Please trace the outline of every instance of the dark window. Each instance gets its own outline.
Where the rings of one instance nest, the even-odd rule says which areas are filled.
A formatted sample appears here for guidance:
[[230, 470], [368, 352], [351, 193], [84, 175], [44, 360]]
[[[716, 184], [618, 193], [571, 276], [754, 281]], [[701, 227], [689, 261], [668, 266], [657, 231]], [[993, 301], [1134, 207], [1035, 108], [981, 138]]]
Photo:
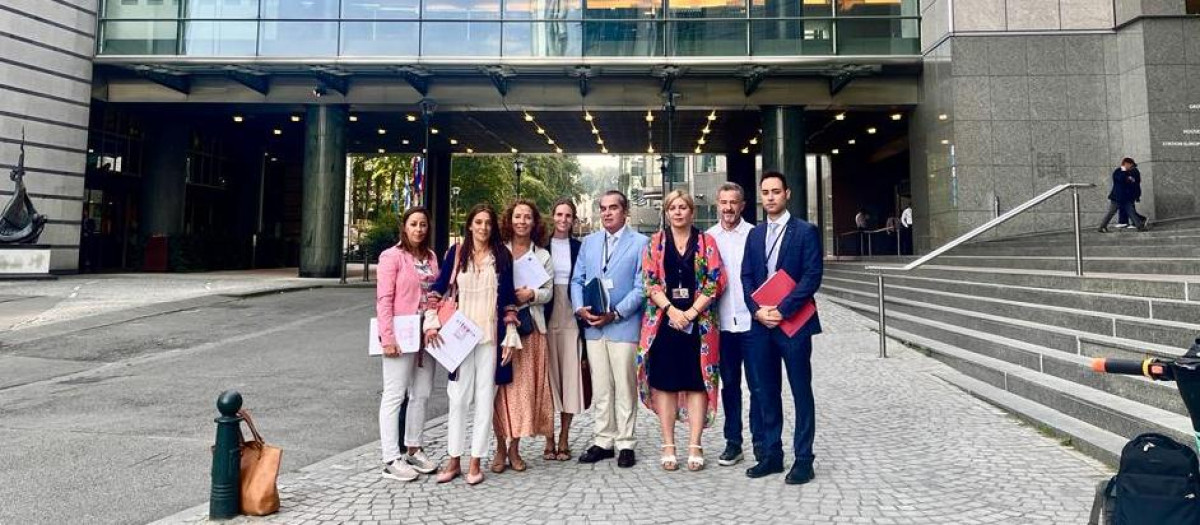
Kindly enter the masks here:
[[1186, 0], [1185, 5], [1185, 9], [1187, 14], [1200, 14], [1200, 0]]

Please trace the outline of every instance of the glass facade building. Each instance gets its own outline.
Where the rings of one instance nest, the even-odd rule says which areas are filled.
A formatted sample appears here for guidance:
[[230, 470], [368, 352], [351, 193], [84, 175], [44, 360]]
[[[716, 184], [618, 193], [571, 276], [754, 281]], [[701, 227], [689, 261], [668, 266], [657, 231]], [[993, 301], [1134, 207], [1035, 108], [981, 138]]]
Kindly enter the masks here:
[[103, 0], [98, 53], [102, 55], [153, 55], [203, 57], [457, 58], [704, 57], [883, 55], [918, 55], [920, 42], [918, 0]]

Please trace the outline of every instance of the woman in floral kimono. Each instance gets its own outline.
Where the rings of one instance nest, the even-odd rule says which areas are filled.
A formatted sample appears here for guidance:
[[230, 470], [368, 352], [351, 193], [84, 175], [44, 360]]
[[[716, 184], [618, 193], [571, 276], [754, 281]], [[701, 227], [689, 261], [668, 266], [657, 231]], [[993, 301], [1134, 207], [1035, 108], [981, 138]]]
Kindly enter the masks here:
[[719, 397], [719, 333], [715, 310], [716, 302], [726, 283], [716, 240], [693, 227], [695, 207], [692, 197], [679, 189], [666, 195], [664, 203], [670, 228], [654, 234], [643, 255], [643, 268], [646, 293], [649, 300], [643, 317], [637, 360], [639, 395], [644, 404], [659, 416], [663, 438], [661, 465], [665, 470], [676, 470], [678, 465], [675, 455], [674, 431], [676, 418], [689, 422], [690, 430], [687, 466], [690, 471], [701, 470], [705, 464], [701, 442], [702, 430], [715, 420]]

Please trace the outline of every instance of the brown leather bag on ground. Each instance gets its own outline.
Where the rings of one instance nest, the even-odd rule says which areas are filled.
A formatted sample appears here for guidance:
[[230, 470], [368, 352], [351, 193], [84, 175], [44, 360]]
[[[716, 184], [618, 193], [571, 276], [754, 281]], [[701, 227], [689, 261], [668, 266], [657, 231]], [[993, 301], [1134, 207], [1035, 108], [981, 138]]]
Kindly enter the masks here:
[[240, 472], [241, 512], [246, 515], [259, 516], [269, 515], [278, 511], [280, 506], [279, 496], [276, 484], [281, 462], [282, 450], [277, 447], [267, 445], [258, 431], [249, 413], [244, 409], [239, 412], [254, 438], [249, 441], [243, 440], [241, 447], [241, 455]]

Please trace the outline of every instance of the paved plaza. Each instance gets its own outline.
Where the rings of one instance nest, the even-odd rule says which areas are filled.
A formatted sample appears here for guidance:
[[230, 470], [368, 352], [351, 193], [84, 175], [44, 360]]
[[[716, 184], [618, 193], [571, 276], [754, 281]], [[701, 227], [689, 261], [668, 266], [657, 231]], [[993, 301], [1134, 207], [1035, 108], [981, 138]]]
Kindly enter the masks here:
[[[715, 465], [723, 444], [718, 425], [703, 436], [710, 467], [701, 472], [664, 472], [658, 466], [657, 424], [651, 412], [641, 408], [638, 423], [638, 465], [620, 470], [612, 459], [595, 465], [541, 460], [542, 440], [526, 440], [523, 452], [530, 469], [522, 473], [487, 474], [485, 483], [471, 488], [461, 479], [440, 486], [429, 476], [405, 485], [379, 477], [378, 443], [372, 443], [281, 477], [282, 510], [272, 517], [235, 519], [236, 524], [417, 523], [829, 523], [1084, 524], [1096, 481], [1112, 474], [1108, 468], [939, 379], [955, 371], [914, 351], [894, 345], [887, 360], [877, 358], [877, 337], [867, 320], [828, 302], [821, 303], [825, 333], [816, 338], [813, 362], [818, 416], [816, 444], [816, 480], [804, 486], [785, 486], [782, 475], [750, 481], [743, 474], [747, 461], [732, 468]], [[444, 417], [429, 422], [429, 450], [441, 457], [446, 449]], [[576, 423], [571, 447], [576, 456], [586, 447], [592, 428], [586, 415]], [[204, 523], [206, 505], [164, 519], [161, 523]], [[258, 414], [259, 426], [269, 426], [270, 413]], [[679, 442], [687, 440], [681, 428]]]

